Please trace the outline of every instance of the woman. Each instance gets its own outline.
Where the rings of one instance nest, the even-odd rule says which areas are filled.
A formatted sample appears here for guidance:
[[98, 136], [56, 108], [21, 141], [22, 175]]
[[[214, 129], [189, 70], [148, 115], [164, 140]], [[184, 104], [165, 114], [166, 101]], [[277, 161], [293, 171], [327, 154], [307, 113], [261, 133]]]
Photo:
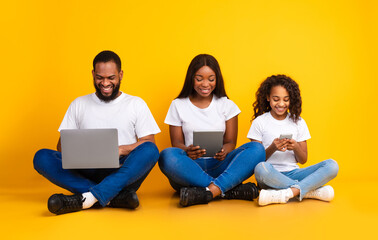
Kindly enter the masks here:
[[[180, 205], [187, 206], [198, 204], [205, 204], [218, 196], [227, 199], [237, 199], [252, 200], [258, 196], [258, 190], [253, 183], [240, 184], [246, 179], [253, 175], [254, 168], [260, 162], [265, 161], [265, 152], [263, 147], [260, 143], [254, 142], [247, 143], [236, 149], [239, 109], [234, 102], [228, 99], [225, 91], [223, 79], [218, 62], [212, 55], [200, 54], [193, 59], [189, 66], [182, 91], [172, 103], [164, 122], [169, 125], [172, 148], [165, 149], [161, 153], [159, 160], [159, 165], [162, 171], [168, 178], [172, 186], [176, 191], [180, 191]], [[212, 157], [203, 157], [206, 151], [199, 146], [193, 146], [193, 134], [194, 130], [220, 130], [224, 132], [222, 149]]]

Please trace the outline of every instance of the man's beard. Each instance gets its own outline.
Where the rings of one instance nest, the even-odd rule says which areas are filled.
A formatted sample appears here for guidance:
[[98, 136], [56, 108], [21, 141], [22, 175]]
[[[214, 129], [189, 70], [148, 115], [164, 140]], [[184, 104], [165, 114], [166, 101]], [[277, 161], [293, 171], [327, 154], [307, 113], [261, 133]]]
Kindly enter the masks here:
[[113, 93], [109, 96], [105, 96], [101, 93], [101, 89], [94, 83], [94, 86], [96, 90], [96, 94], [98, 98], [104, 102], [108, 103], [116, 98], [117, 98], [119, 92], [120, 86], [120, 82], [116, 85], [112, 84]]

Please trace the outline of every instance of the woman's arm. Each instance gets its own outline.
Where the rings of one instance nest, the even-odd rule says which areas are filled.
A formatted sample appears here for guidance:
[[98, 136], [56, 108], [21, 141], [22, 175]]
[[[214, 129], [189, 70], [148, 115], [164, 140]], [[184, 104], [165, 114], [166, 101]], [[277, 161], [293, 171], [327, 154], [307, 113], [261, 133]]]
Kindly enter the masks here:
[[226, 128], [223, 140], [223, 146], [221, 151], [215, 155], [215, 158], [219, 160], [224, 160], [228, 153], [229, 153], [235, 149], [237, 140], [238, 126], [238, 116], [236, 116], [226, 121]]
[[185, 144], [184, 135], [181, 126], [174, 126], [170, 125], [169, 127], [171, 143], [172, 147], [176, 147], [182, 149], [187, 152], [188, 156], [193, 160], [198, 158], [204, 155], [205, 154], [205, 150], [200, 148], [199, 146], [195, 146], [191, 145], [187, 147]]

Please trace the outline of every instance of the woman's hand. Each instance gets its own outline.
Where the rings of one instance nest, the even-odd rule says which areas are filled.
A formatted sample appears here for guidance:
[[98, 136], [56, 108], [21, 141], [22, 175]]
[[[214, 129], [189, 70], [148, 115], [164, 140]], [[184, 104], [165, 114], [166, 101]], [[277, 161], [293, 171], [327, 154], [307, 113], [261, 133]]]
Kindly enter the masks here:
[[222, 148], [220, 152], [219, 150], [219, 152], [215, 154], [214, 158], [220, 161], [223, 161], [227, 155], [229, 153], [227, 152]]
[[200, 149], [200, 146], [195, 146], [191, 145], [187, 147], [186, 152], [189, 157], [194, 160], [203, 156], [206, 152], [206, 150], [204, 149]]

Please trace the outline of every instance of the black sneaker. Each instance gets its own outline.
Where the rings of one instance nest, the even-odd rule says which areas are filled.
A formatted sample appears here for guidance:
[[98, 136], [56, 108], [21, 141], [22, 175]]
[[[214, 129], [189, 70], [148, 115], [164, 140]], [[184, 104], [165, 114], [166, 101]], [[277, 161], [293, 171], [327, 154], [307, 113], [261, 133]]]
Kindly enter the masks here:
[[259, 194], [257, 186], [253, 183], [249, 182], [247, 183], [238, 185], [232, 189], [226, 192], [224, 196], [222, 197], [225, 199], [234, 199], [247, 200], [251, 201], [256, 198], [257, 198]]
[[56, 215], [67, 213], [74, 212], [82, 210], [82, 203], [84, 200], [81, 194], [70, 195], [58, 194], [53, 194], [48, 200], [48, 209], [51, 213], [58, 214]]
[[134, 209], [138, 207], [139, 205], [139, 201], [136, 192], [131, 190], [124, 190], [126, 191], [121, 191], [117, 196], [110, 201], [109, 207], [118, 208], [123, 208]]
[[206, 190], [206, 188], [200, 187], [195, 187], [187, 188], [189, 187], [184, 187], [180, 189], [180, 205], [184, 207], [193, 205], [198, 204], [206, 204], [212, 200], [213, 196], [211, 192]]

